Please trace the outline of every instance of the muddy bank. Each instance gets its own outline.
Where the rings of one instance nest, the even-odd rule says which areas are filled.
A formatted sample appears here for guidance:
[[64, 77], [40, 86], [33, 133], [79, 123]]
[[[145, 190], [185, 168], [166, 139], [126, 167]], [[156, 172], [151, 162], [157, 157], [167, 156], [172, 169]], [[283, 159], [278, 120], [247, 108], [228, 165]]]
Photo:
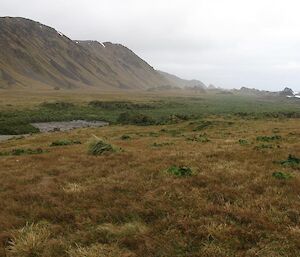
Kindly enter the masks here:
[[68, 131], [74, 129], [92, 127], [99, 127], [108, 126], [109, 124], [108, 122], [98, 121], [93, 121], [75, 120], [77, 121], [59, 122], [50, 122], [34, 123], [30, 124], [40, 130], [40, 132], [45, 132], [64, 131]]

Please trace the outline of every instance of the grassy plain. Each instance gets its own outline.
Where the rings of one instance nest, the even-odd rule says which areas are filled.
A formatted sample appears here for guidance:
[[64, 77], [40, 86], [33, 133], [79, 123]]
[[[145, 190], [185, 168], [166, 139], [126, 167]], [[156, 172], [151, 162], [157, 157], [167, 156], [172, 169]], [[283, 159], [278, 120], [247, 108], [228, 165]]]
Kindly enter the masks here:
[[[36, 154], [8, 155], [0, 156], [0, 256], [13, 257], [103, 257], [131, 256], [142, 257], [203, 257], [258, 256], [263, 257], [300, 256], [300, 164], [296, 162], [300, 156], [300, 137], [299, 102], [269, 98], [214, 95], [177, 95], [169, 96], [138, 93], [134, 95], [102, 94], [71, 95], [60, 93], [38, 99], [38, 92], [23, 100], [15, 95], [2, 99], [1, 122], [7, 122], [9, 115], [3, 117], [3, 113], [13, 113], [21, 119], [27, 112], [30, 122], [35, 112], [43, 119], [49, 115], [58, 118], [106, 118], [114, 123], [109, 127], [80, 129], [71, 131], [41, 134], [37, 133], [32, 136], [0, 143], [0, 152], [12, 153], [14, 149], [43, 149]], [[156, 125], [119, 125], [118, 118], [124, 107], [112, 109], [87, 105], [93, 100], [127, 102], [149, 105], [158, 104], [152, 108], [136, 107], [124, 111], [135, 112], [151, 117]], [[89, 143], [95, 135], [119, 150], [96, 156], [88, 154]], [[42, 102], [67, 102], [75, 104], [62, 111], [41, 107]], [[176, 167], [192, 171], [192, 175], [181, 176], [168, 172]], [[53, 146], [53, 142], [66, 140], [82, 142], [77, 144]]]

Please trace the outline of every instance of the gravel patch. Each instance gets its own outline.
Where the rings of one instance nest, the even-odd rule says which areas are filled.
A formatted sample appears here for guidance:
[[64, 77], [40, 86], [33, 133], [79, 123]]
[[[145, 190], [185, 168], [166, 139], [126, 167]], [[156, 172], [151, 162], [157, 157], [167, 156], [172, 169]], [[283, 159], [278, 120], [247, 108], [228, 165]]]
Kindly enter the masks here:
[[30, 124], [40, 130], [40, 132], [45, 132], [64, 131], [68, 131], [74, 129], [90, 127], [99, 127], [108, 126], [109, 124], [108, 122], [98, 121], [90, 121], [78, 120], [74, 120], [76, 121], [60, 122], [50, 122], [34, 123]]

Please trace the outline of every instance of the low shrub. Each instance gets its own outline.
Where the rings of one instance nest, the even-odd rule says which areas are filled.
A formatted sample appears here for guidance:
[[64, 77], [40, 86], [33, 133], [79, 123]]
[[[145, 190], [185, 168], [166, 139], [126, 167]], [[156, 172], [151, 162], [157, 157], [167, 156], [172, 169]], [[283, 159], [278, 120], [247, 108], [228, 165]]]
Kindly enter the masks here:
[[167, 173], [180, 177], [192, 176], [190, 175], [192, 175], [192, 171], [189, 167], [179, 166], [181, 167], [173, 166], [171, 167], [167, 170]]

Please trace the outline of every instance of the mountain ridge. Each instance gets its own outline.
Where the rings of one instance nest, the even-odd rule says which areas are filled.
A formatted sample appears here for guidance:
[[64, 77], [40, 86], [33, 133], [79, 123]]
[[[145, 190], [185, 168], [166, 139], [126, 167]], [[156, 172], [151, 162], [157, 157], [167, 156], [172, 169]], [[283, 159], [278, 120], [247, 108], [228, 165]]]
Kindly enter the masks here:
[[97, 41], [90, 40], [86, 41], [78, 40], [72, 40], [57, 30], [48, 26], [32, 20], [19, 17], [0, 17], [0, 88], [24, 88], [38, 86], [42, 87], [65, 88], [71, 89], [81, 87], [86, 87], [106, 89], [145, 89], [162, 86], [169, 84], [168, 80], [160, 74], [151, 66], [145, 61], [128, 48], [120, 44], [114, 44], [110, 42], [101, 43]]

